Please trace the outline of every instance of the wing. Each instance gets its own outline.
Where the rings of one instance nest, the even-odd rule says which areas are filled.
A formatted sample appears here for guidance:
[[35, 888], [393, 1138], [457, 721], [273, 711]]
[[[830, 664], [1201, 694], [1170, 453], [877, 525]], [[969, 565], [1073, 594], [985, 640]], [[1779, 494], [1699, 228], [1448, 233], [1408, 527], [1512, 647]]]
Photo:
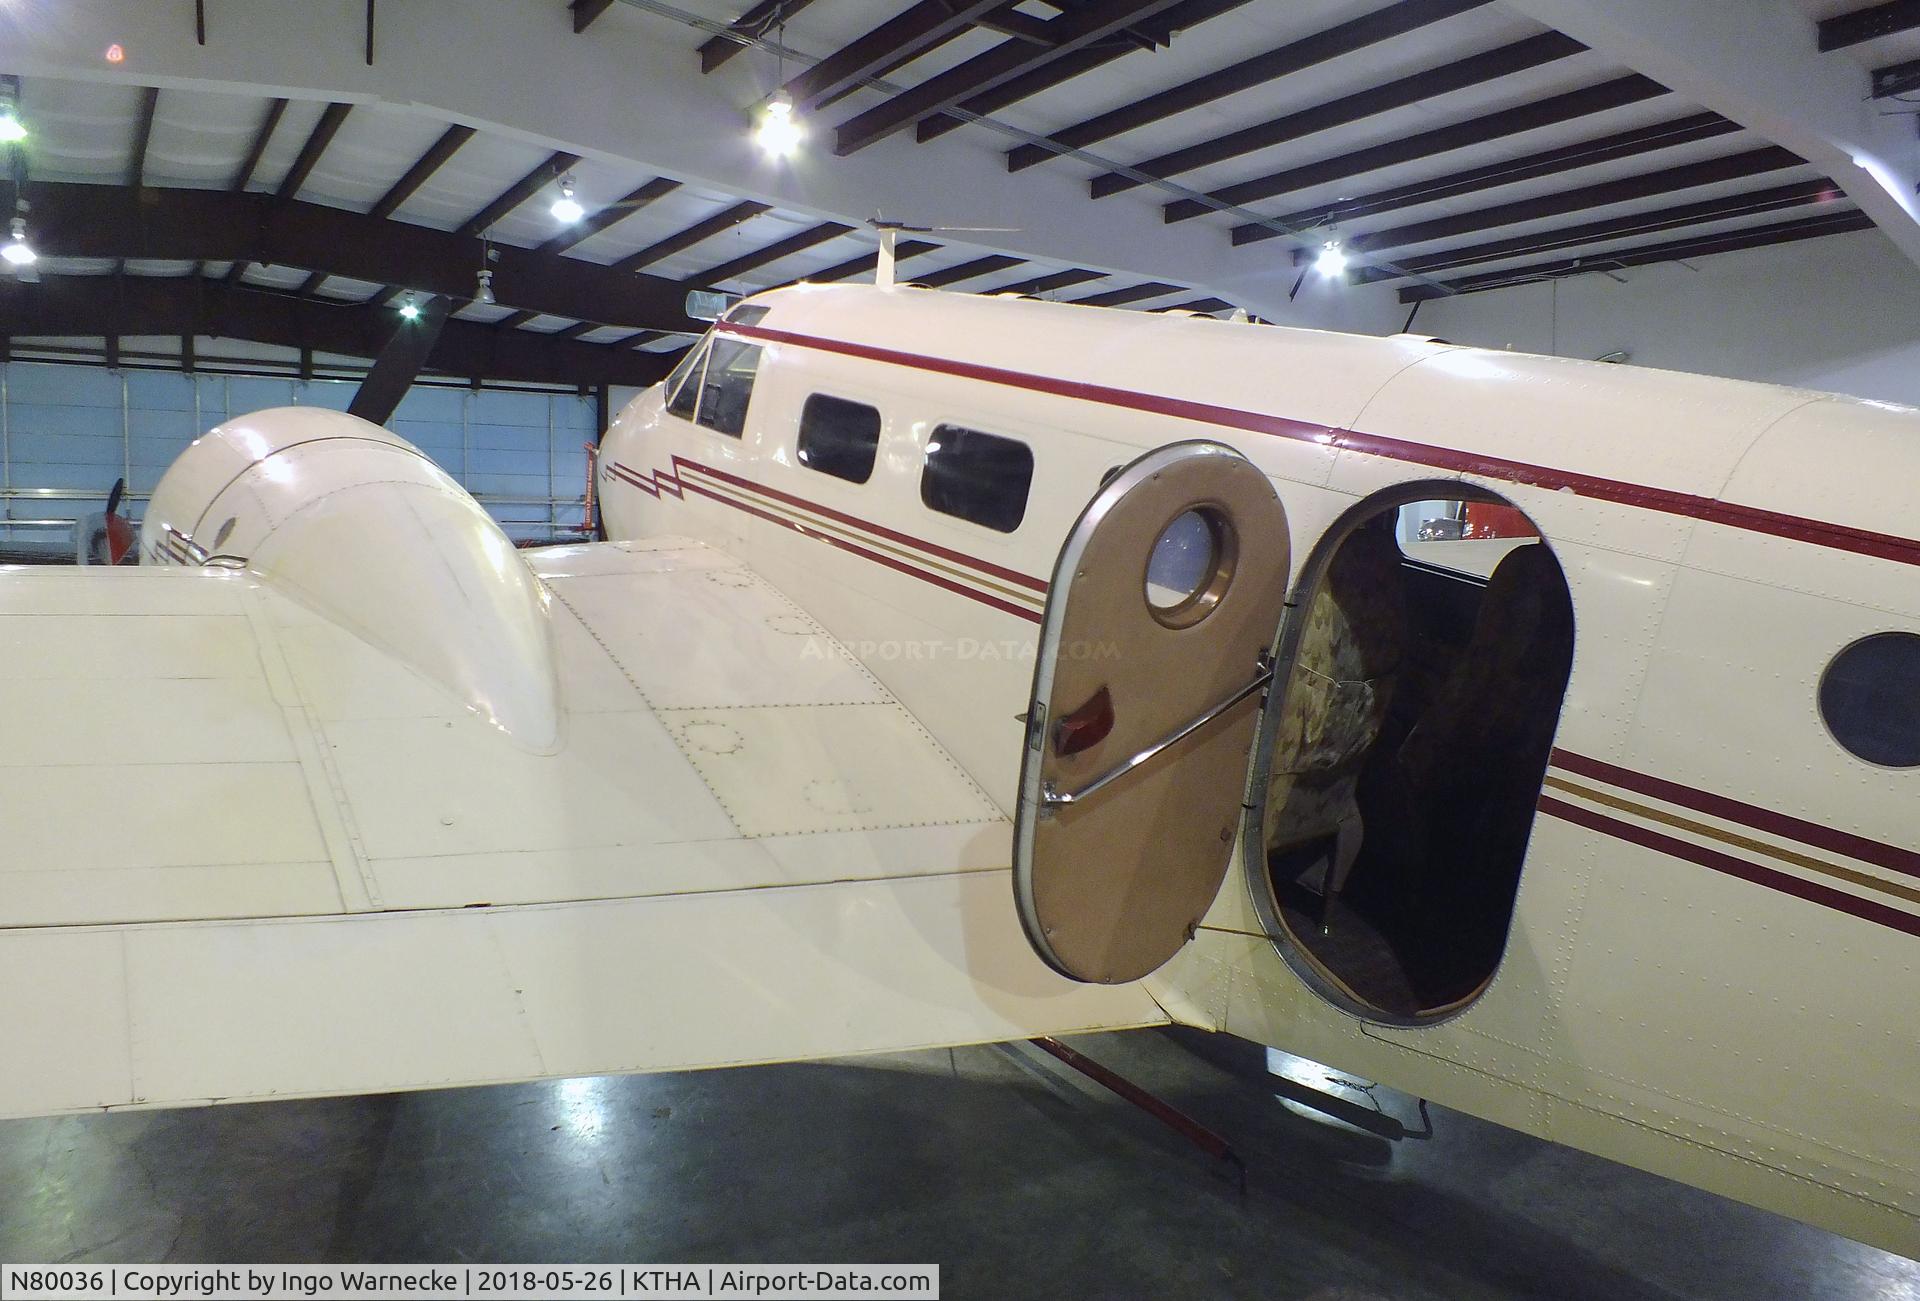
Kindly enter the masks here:
[[1080, 986], [1053, 975], [1027, 949], [1011, 899], [1008, 820], [907, 712], [803, 612], [734, 559], [691, 541], [569, 547], [542, 553], [563, 712], [560, 745], [533, 754], [412, 669], [252, 576], [201, 569], [49, 570], [0, 574], [0, 714], [13, 723], [0, 802], [9, 829], [0, 875], [0, 1030], [15, 1069], [0, 1074], [0, 1115], [339, 1093], [795, 1059], [1163, 1022], [1166, 1016], [1140, 988]]

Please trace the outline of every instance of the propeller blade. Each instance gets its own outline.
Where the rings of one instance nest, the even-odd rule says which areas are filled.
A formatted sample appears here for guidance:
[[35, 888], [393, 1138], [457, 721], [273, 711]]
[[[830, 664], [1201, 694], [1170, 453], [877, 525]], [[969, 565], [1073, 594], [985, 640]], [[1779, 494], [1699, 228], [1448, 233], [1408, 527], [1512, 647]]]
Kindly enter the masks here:
[[363, 381], [348, 409], [351, 414], [384, 426], [428, 360], [450, 309], [448, 297], [437, 295], [426, 300], [415, 320], [399, 320], [395, 331]]

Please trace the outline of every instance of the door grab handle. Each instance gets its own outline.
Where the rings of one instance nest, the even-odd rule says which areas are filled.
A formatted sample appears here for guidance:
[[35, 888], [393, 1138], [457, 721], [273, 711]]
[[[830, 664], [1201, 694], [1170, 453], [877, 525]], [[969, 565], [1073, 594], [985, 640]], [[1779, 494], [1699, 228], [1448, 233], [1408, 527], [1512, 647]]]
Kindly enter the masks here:
[[1077, 791], [1060, 793], [1050, 781], [1042, 785], [1041, 804], [1043, 809], [1052, 809], [1077, 804], [1168, 750], [1251, 696], [1266, 688], [1273, 680], [1274, 668], [1270, 660], [1263, 655], [1256, 676], [1226, 699], [1209, 708], [1174, 731], [1098, 776]]

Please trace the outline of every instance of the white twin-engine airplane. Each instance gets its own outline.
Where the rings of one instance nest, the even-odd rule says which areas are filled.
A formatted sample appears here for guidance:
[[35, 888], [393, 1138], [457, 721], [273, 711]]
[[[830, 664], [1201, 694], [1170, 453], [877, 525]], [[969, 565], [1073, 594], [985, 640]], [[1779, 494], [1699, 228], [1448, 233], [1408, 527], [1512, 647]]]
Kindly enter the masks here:
[[1176, 1022], [1230, 1033], [1912, 1255], [1920, 1251], [1920, 557], [1920, 413], [1887, 405], [1715, 379], [1450, 346], [888, 287], [800, 286], [743, 302], [607, 432], [597, 471], [608, 542], [519, 553], [468, 494], [399, 436], [326, 409], [273, 409], [223, 424], [184, 452], [150, 501], [137, 569], [11, 571], [0, 578], [0, 709], [12, 724], [0, 897], [0, 1114], [34, 1115], [768, 1062]]

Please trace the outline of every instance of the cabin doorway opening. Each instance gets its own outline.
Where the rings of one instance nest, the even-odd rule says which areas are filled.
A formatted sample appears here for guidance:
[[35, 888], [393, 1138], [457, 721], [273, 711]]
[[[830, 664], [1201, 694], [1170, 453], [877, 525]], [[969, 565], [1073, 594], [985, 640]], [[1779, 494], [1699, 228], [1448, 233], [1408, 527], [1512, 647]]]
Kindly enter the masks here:
[[1253, 787], [1261, 835], [1247, 835], [1254, 899], [1285, 959], [1325, 997], [1369, 1019], [1416, 1025], [1459, 1012], [1488, 987], [1503, 956], [1527, 845], [1572, 662], [1575, 619], [1565, 576], [1549, 545], [1524, 513], [1496, 496], [1452, 482], [1411, 486], [1365, 502], [1327, 533], [1305, 569], [1280, 638], [1281, 684], [1267, 712]]

